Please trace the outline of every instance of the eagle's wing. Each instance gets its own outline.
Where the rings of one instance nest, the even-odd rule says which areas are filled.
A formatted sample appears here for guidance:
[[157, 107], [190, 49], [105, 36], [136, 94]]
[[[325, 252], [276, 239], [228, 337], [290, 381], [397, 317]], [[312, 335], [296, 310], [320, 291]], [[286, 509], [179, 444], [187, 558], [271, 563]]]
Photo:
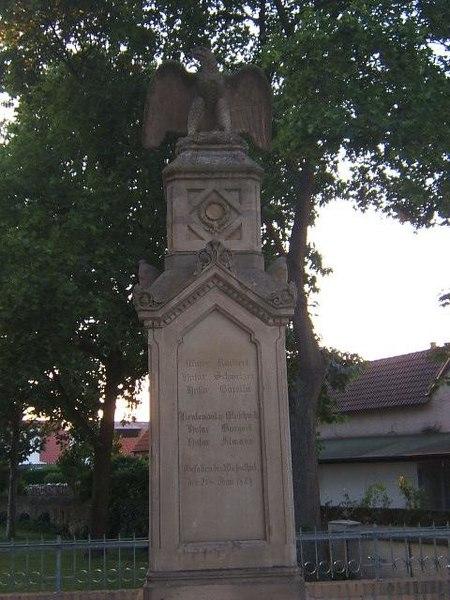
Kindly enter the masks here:
[[186, 134], [188, 114], [195, 94], [195, 75], [188, 73], [181, 64], [173, 62], [169, 62], [160, 66], [157, 70], [148, 91], [144, 112], [143, 133], [143, 145], [147, 148], [155, 148], [159, 146], [168, 132]]
[[272, 110], [272, 98], [270, 86], [262, 70], [254, 65], [246, 65], [236, 73], [226, 77], [226, 89], [231, 115], [232, 129], [244, 133], [248, 133], [258, 147], [269, 150], [271, 142]]

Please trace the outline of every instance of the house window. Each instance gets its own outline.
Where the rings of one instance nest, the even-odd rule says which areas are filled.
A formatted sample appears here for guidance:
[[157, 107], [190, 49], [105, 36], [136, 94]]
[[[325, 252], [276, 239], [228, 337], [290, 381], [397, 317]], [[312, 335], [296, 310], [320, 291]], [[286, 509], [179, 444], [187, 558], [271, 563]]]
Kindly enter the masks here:
[[442, 459], [424, 461], [418, 464], [418, 477], [419, 487], [425, 492], [427, 499], [427, 504], [430, 509], [439, 510], [446, 510], [450, 509], [450, 459], [446, 458]]

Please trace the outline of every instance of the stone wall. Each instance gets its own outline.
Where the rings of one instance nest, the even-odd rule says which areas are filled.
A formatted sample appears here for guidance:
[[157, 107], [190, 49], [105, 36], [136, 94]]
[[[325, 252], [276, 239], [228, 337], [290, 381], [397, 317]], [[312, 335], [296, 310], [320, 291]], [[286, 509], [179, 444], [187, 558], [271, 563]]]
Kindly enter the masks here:
[[[29, 515], [30, 519], [34, 520], [43, 519], [47, 514], [51, 523], [61, 528], [65, 528], [72, 534], [76, 534], [84, 530], [88, 524], [89, 516], [89, 505], [74, 498], [62, 496], [28, 495], [20, 495], [17, 500], [17, 514], [19, 518], [23, 515]], [[0, 497], [0, 513], [6, 512], [7, 505], [7, 501], [5, 497]]]
[[[321, 582], [306, 584], [307, 600], [361, 600], [371, 598], [379, 600], [417, 600], [422, 597], [431, 600], [441, 600], [445, 598], [450, 598], [450, 579], [419, 580], [415, 579], [397, 579], [399, 580], [367, 581]], [[118, 590], [116, 591], [101, 591], [53, 593], [23, 594], [18, 593], [2, 595], [2, 600], [142, 600], [142, 590]]]
[[56, 592], [48, 592], [31, 594], [25, 593], [4, 594], [0, 596], [2, 600], [142, 600], [142, 590], [131, 589], [133, 590], [124, 590], [92, 591], [79, 591], [58, 593]]
[[383, 600], [422, 600], [442, 600], [450, 597], [450, 579], [421, 580], [411, 579], [396, 579], [398, 580], [369, 581], [322, 582], [307, 584], [307, 600], [366, 600], [370, 599]]

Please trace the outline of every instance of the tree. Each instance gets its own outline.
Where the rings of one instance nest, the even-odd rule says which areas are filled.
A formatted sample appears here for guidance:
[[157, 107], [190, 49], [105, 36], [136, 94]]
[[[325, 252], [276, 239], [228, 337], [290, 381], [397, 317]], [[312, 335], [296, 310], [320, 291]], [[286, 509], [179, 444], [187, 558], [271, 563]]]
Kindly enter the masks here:
[[[171, 152], [170, 143], [154, 156], [145, 155], [139, 145], [139, 124], [146, 84], [157, 59], [181, 57], [191, 46], [211, 41], [224, 66], [231, 67], [242, 58], [261, 64], [272, 80], [275, 96], [275, 136], [273, 153], [259, 157], [266, 165], [263, 214], [266, 255], [287, 252], [290, 279], [297, 286], [298, 298], [293, 324], [298, 357], [295, 383], [290, 394], [297, 524], [313, 526], [319, 524], [319, 498], [315, 436], [318, 402], [330, 363], [314, 334], [307, 297], [314, 284], [313, 268], [322, 269], [317, 252], [308, 245], [308, 227], [313, 223], [316, 207], [336, 197], [346, 197], [363, 209], [370, 205], [422, 227], [448, 216], [444, 177], [448, 130], [442, 126], [447, 88], [444, 57], [438, 50], [445, 41], [449, 7], [440, 0], [421, 2], [318, 0], [262, 0], [240, 3], [232, 0], [196, 2], [125, 0], [63, 0], [51, 6], [41, 0], [8, 0], [3, 7], [2, 58], [5, 90], [20, 98], [16, 124], [10, 128], [2, 160], [7, 176], [1, 188], [11, 233], [19, 218], [23, 234], [20, 247], [31, 239], [53, 289], [48, 314], [62, 329], [51, 337], [61, 359], [54, 361], [47, 381], [70, 422], [90, 430], [98, 427], [97, 409], [104, 408], [97, 440], [97, 491], [93, 514], [97, 532], [106, 527], [100, 492], [107, 490], [113, 412], [120, 385], [131, 396], [134, 379], [144, 371], [141, 340], [137, 339], [133, 311], [127, 298], [135, 260], [141, 256], [160, 264], [164, 250], [162, 194], [159, 171]], [[344, 158], [351, 165], [350, 176], [343, 176], [339, 167]]]
[[[370, 205], [418, 226], [426, 226], [447, 218], [449, 206], [446, 194], [446, 155], [449, 140], [447, 131], [439, 125], [447, 111], [445, 99], [448, 88], [443, 57], [437, 54], [431, 45], [445, 43], [444, 35], [439, 20], [449, 9], [441, 2], [333, 2], [319, 1], [301, 4], [274, 2], [282, 31], [275, 31], [266, 45], [265, 64], [277, 63], [276, 76], [277, 86], [276, 101], [279, 125], [275, 144], [279, 167], [286, 184], [284, 202], [291, 204], [293, 223], [289, 239], [288, 266], [290, 279], [297, 286], [298, 298], [293, 323], [298, 352], [298, 377], [290, 396], [296, 512], [298, 525], [320, 525], [316, 438], [316, 415], [327, 364], [314, 333], [307, 302], [308, 283], [305, 269], [308, 257], [307, 231], [314, 218], [315, 206], [336, 197], [347, 197], [363, 209]], [[347, 179], [339, 173], [340, 156], [351, 162], [351, 176]]]
[[[28, 2], [7, 4], [4, 9], [3, 53], [6, 69], [4, 84], [10, 93], [21, 97], [16, 120], [9, 128], [1, 155], [2, 234], [9, 242], [10, 256], [15, 258], [15, 273], [8, 283], [11, 315], [18, 303], [37, 302], [41, 321], [48, 323], [46, 345], [52, 349], [35, 380], [48, 415], [70, 425], [78, 436], [88, 440], [95, 450], [91, 534], [98, 537], [106, 531], [110, 463], [116, 398], [133, 399], [137, 382], [145, 372], [145, 347], [129, 296], [137, 261], [142, 256], [155, 263], [160, 262], [163, 250], [162, 194], [159, 174], [164, 156], [149, 159], [140, 147], [139, 124], [148, 76], [144, 52], [152, 56], [152, 33], [136, 26], [139, 16], [133, 12], [132, 2], [122, 8], [117, 2], [114, 19], [98, 5], [91, 9], [69, 3], [51, 8], [45, 3], [33, 2], [33, 12]], [[75, 35], [76, 52], [68, 49]], [[127, 41], [128, 49], [122, 52], [118, 47]]]
[[[29, 410], [36, 399], [35, 394], [36, 387], [33, 379], [39, 367], [40, 358], [36, 354], [32, 343], [28, 349], [28, 343], [35, 341], [36, 330], [30, 333], [29, 314], [24, 320], [23, 315], [18, 315], [15, 319], [6, 321], [2, 319], [0, 329], [0, 463], [6, 464], [8, 472], [7, 496], [6, 535], [8, 540], [14, 538], [15, 534], [17, 494], [19, 479], [19, 466], [32, 453], [41, 449], [50, 424], [32, 420]], [[26, 331], [20, 328], [26, 324]], [[6, 257], [3, 265], [7, 264]]]
[[16, 527], [16, 517], [17, 495], [19, 479], [19, 466], [31, 453], [41, 450], [46, 430], [38, 423], [24, 420], [25, 413], [18, 403], [14, 402], [8, 415], [0, 414], [0, 462], [8, 464], [6, 527], [6, 539], [10, 540], [15, 537]]

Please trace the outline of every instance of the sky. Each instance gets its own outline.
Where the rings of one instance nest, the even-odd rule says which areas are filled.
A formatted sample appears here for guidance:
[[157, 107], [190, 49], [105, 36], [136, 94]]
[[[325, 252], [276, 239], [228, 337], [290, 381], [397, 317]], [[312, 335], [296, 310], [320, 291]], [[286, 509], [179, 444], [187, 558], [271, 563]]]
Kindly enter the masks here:
[[321, 279], [314, 325], [326, 345], [357, 353], [369, 360], [426, 349], [433, 342], [440, 344], [450, 341], [450, 309], [439, 306], [438, 298], [441, 292], [450, 288], [450, 233], [448, 228], [442, 227], [416, 231], [412, 226], [371, 210], [363, 213], [354, 209], [347, 201], [336, 201], [321, 209], [317, 223], [310, 236], [323, 256], [325, 265], [333, 268], [333, 273]]

